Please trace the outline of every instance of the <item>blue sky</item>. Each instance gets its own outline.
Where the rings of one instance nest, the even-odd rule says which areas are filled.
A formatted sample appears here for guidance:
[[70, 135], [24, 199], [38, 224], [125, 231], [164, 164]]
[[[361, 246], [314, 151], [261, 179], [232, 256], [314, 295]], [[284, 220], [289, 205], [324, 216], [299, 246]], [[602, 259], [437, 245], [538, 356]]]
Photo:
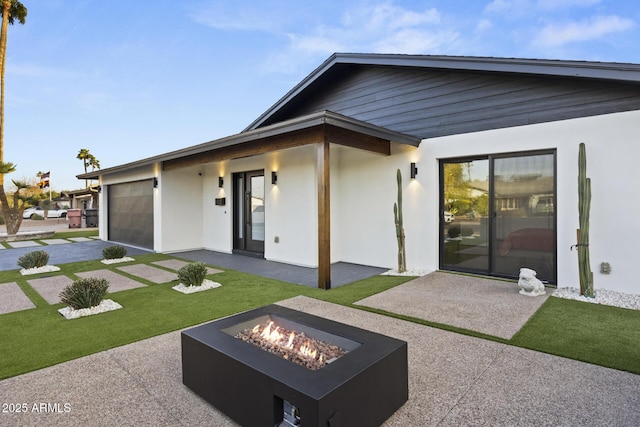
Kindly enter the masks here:
[[335, 52], [398, 53], [585, 60], [640, 63], [640, 8], [631, 0], [477, 0], [418, 1], [350, 0], [311, 2], [296, 0], [249, 1], [245, 0], [140, 0], [121, 2], [98, 0], [23, 0], [29, 11], [25, 25], [14, 24], [9, 30], [6, 75], [5, 134], [5, 160], [19, 165], [9, 179], [35, 178], [38, 171], [50, 171], [54, 191], [83, 188], [75, 176], [83, 171], [82, 162], [74, 159], [81, 148], [88, 148], [106, 168], [238, 133]]

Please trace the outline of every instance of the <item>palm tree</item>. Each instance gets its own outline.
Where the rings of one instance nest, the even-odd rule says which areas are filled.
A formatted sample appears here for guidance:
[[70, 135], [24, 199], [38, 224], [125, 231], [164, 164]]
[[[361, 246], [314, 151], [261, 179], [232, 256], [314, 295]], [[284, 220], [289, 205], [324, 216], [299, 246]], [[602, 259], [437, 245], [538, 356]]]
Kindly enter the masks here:
[[[85, 175], [88, 171], [89, 160], [92, 155], [90, 154], [88, 149], [82, 148], [79, 152], [76, 158], [83, 161]], [[88, 186], [88, 180], [85, 180], [85, 188], [89, 187]]]
[[0, 201], [5, 222], [7, 226], [7, 234], [16, 234], [20, 226], [22, 218], [18, 205], [9, 206], [4, 186], [4, 174], [15, 171], [16, 167], [13, 163], [4, 161], [4, 116], [5, 94], [5, 72], [8, 29], [9, 24], [13, 25], [16, 20], [21, 24], [24, 24], [27, 16], [27, 8], [20, 2], [16, 0], [1, 0], [0, 11], [2, 18], [0, 32]]
[[[91, 166], [91, 170], [100, 169], [100, 163], [98, 159], [94, 155], [90, 153], [88, 149], [82, 148], [79, 152], [76, 158], [83, 161], [85, 175], [88, 171], [88, 167]], [[88, 180], [85, 180], [85, 187], [88, 188]]]

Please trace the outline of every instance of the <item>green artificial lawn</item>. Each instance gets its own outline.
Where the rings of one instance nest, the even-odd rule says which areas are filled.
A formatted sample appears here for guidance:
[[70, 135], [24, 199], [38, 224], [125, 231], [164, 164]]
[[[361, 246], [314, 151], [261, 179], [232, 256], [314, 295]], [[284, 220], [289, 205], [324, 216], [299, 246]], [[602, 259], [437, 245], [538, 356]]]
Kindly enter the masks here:
[[[26, 281], [43, 275], [24, 277], [16, 270], [0, 272], [0, 283], [16, 282], [38, 308], [0, 315], [0, 380], [108, 349], [301, 295], [452, 331], [640, 374], [640, 311], [622, 309], [550, 297], [512, 340], [504, 340], [474, 332], [354, 305], [356, 301], [391, 288], [412, 279], [407, 277], [377, 276], [327, 291], [288, 283], [230, 270], [207, 277], [221, 283], [222, 287], [209, 291], [187, 295], [171, 290], [177, 281], [161, 284], [155, 284], [133, 276], [129, 276], [149, 286], [106, 295], [111, 299], [121, 304], [124, 308], [114, 311], [72, 320], [65, 319], [57, 311], [63, 304], [49, 305]], [[97, 261], [81, 262], [61, 265], [62, 271], [54, 274], [64, 274], [72, 278], [75, 272], [110, 269], [124, 276], [129, 275], [115, 268], [124, 265], [153, 262], [173, 258], [164, 254], [135, 255], [136, 261], [124, 264], [105, 265]]]
[[[161, 284], [154, 284], [114, 269], [119, 266], [135, 264], [130, 263], [107, 266], [98, 261], [92, 261], [61, 265], [62, 271], [55, 274], [64, 274], [72, 278], [74, 273], [102, 269], [110, 269], [144, 283], [149, 286], [109, 294], [105, 297], [123, 305], [122, 309], [68, 321], [56, 311], [65, 304], [49, 305], [26, 281], [43, 275], [24, 277], [16, 270], [0, 273], [0, 283], [16, 282], [38, 308], [0, 315], [0, 379], [13, 376], [161, 334], [180, 329], [296, 296], [301, 295], [347, 304], [409, 280], [409, 278], [386, 277], [382, 276], [330, 291], [310, 288], [230, 270], [207, 277], [221, 283], [222, 287], [209, 291], [186, 295], [171, 289], [178, 281]], [[135, 263], [146, 263], [172, 258], [161, 254], [135, 256]]]
[[640, 311], [558, 298], [550, 297], [529, 321], [511, 340], [511, 344], [573, 359], [640, 374]]

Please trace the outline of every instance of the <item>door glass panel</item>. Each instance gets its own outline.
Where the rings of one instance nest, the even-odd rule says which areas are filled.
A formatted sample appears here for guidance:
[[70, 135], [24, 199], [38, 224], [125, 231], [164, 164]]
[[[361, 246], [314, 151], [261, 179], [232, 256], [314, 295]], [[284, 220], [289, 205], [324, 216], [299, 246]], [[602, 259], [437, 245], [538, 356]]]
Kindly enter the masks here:
[[489, 224], [489, 161], [485, 159], [451, 163], [444, 163], [442, 171], [443, 181], [442, 219], [443, 265], [463, 270], [480, 270], [489, 271], [489, 250], [488, 246]]
[[251, 196], [250, 200], [251, 206], [251, 240], [264, 241], [265, 237], [265, 219], [264, 196], [264, 176], [251, 176]]
[[521, 157], [499, 158], [494, 159], [494, 202], [495, 220], [493, 230], [493, 272], [500, 275], [518, 276], [520, 267], [535, 269], [540, 280], [554, 280], [555, 238], [554, 185], [554, 154], [544, 154]]
[[237, 239], [244, 239], [244, 227], [242, 226], [244, 223], [244, 181], [242, 176], [237, 177], [235, 192], [236, 190], [236, 197], [237, 205], [236, 209], [237, 215], [237, 223], [236, 227]]

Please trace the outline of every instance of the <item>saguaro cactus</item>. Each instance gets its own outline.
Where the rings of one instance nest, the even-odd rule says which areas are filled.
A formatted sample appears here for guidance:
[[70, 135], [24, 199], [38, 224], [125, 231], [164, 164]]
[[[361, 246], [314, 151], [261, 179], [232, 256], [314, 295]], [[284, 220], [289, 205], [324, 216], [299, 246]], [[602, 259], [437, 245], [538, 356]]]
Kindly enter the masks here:
[[586, 150], [584, 142], [579, 144], [578, 175], [579, 221], [579, 228], [577, 231], [577, 247], [579, 267], [580, 291], [581, 295], [594, 298], [593, 274], [590, 268], [589, 243], [589, 223], [591, 199], [591, 180], [586, 175]]
[[402, 273], [406, 271], [405, 235], [403, 225], [402, 202], [402, 176], [399, 168], [397, 171], [397, 203], [394, 203], [394, 219], [396, 230], [398, 249], [398, 272]]

